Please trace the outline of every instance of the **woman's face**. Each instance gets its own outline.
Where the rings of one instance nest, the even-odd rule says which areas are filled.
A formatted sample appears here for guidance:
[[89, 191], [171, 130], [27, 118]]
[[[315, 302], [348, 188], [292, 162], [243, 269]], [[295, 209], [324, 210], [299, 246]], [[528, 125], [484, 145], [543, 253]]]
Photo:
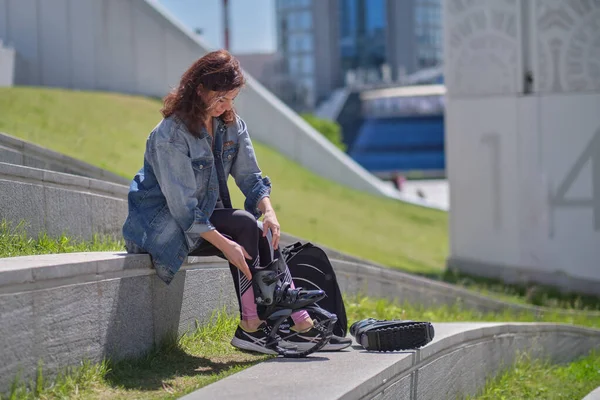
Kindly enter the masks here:
[[232, 91], [224, 93], [211, 93], [213, 100], [211, 101], [211, 105], [208, 110], [209, 115], [212, 117], [218, 117], [227, 111], [231, 110], [235, 99], [239, 93], [240, 89], [237, 89]]

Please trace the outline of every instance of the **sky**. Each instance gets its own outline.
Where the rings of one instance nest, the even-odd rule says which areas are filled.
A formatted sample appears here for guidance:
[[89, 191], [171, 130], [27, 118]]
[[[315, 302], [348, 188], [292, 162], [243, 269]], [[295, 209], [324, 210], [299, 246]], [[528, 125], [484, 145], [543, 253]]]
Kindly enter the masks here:
[[[231, 52], [236, 54], [260, 52], [272, 52], [276, 50], [275, 11], [275, 0], [229, 0], [230, 20], [230, 42]], [[212, 48], [219, 48], [224, 46], [223, 28], [222, 0], [158, 0], [170, 13], [191, 29], [201, 28], [203, 32], [202, 36], [204, 41]]]

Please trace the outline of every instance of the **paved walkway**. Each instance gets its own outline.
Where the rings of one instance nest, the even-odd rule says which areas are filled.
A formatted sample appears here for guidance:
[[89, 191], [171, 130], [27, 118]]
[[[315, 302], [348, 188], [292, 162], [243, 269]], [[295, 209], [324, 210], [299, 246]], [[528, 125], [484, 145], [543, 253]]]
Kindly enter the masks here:
[[[410, 180], [404, 182], [400, 193], [410, 199], [414, 199], [418, 202], [424, 201], [438, 209], [449, 210], [450, 206], [449, 193], [449, 184], [447, 180]], [[394, 188], [396, 187], [390, 182], [385, 182]]]
[[520, 323], [488, 323], [434, 323], [435, 339], [421, 350], [383, 353], [366, 351], [354, 342], [353, 346], [339, 352], [321, 352], [302, 359], [291, 359], [277, 358], [261, 363], [225, 378], [183, 397], [182, 400], [216, 399], [221, 400], [257, 399], [334, 400], [455, 398], [468, 394], [474, 394], [485, 386], [486, 379], [495, 374], [507, 363], [511, 365], [518, 350], [528, 349], [533, 358], [543, 354], [557, 359], [570, 360], [587, 353], [598, 344], [600, 331], [567, 325]]

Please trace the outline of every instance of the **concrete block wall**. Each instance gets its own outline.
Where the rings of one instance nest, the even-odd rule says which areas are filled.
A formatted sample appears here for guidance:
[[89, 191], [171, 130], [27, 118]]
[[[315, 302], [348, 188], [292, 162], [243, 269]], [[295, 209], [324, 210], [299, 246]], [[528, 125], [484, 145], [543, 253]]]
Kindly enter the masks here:
[[19, 165], [92, 178], [118, 184], [129, 186], [130, 180], [77, 159], [70, 157], [35, 144], [4, 133], [0, 132], [0, 162], [5, 163]]
[[64, 234], [78, 239], [89, 240], [95, 234], [107, 235], [117, 238], [122, 238], [121, 230], [127, 214], [126, 198], [129, 187], [99, 180], [0, 162], [0, 220], [4, 219], [16, 225], [24, 220], [27, 233], [35, 238], [40, 232], [45, 232], [54, 237]]
[[38, 361], [43, 360], [45, 374], [51, 376], [65, 366], [78, 365], [83, 358], [99, 363], [105, 356], [115, 360], [141, 356], [168, 335], [175, 332], [182, 334], [195, 327], [196, 321], [203, 323], [208, 321], [215, 310], [224, 309], [235, 314], [238, 308], [229, 267], [219, 258], [205, 258], [193, 264], [186, 264], [170, 285], [166, 285], [156, 276], [148, 255], [131, 255], [101, 252], [32, 256], [0, 259], [0, 366], [0, 394], [6, 390], [19, 371], [23, 380], [34, 378]]

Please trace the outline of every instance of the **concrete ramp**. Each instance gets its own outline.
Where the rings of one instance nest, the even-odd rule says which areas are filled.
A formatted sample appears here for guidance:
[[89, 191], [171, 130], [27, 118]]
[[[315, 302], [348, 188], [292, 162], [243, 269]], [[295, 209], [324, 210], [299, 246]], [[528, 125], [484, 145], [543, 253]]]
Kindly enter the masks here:
[[600, 331], [565, 325], [525, 323], [438, 323], [433, 325], [436, 331], [435, 340], [420, 350], [389, 353], [368, 352], [355, 343], [351, 348], [338, 352], [321, 353], [299, 360], [277, 358], [257, 365], [221, 380], [186, 396], [181, 400], [260, 398], [311, 400], [406, 399], [452, 399], [475, 394], [485, 386], [486, 380], [512, 364], [516, 359], [518, 352], [528, 351], [533, 358], [549, 357], [555, 362], [567, 362], [586, 354], [594, 348], [600, 347]]

